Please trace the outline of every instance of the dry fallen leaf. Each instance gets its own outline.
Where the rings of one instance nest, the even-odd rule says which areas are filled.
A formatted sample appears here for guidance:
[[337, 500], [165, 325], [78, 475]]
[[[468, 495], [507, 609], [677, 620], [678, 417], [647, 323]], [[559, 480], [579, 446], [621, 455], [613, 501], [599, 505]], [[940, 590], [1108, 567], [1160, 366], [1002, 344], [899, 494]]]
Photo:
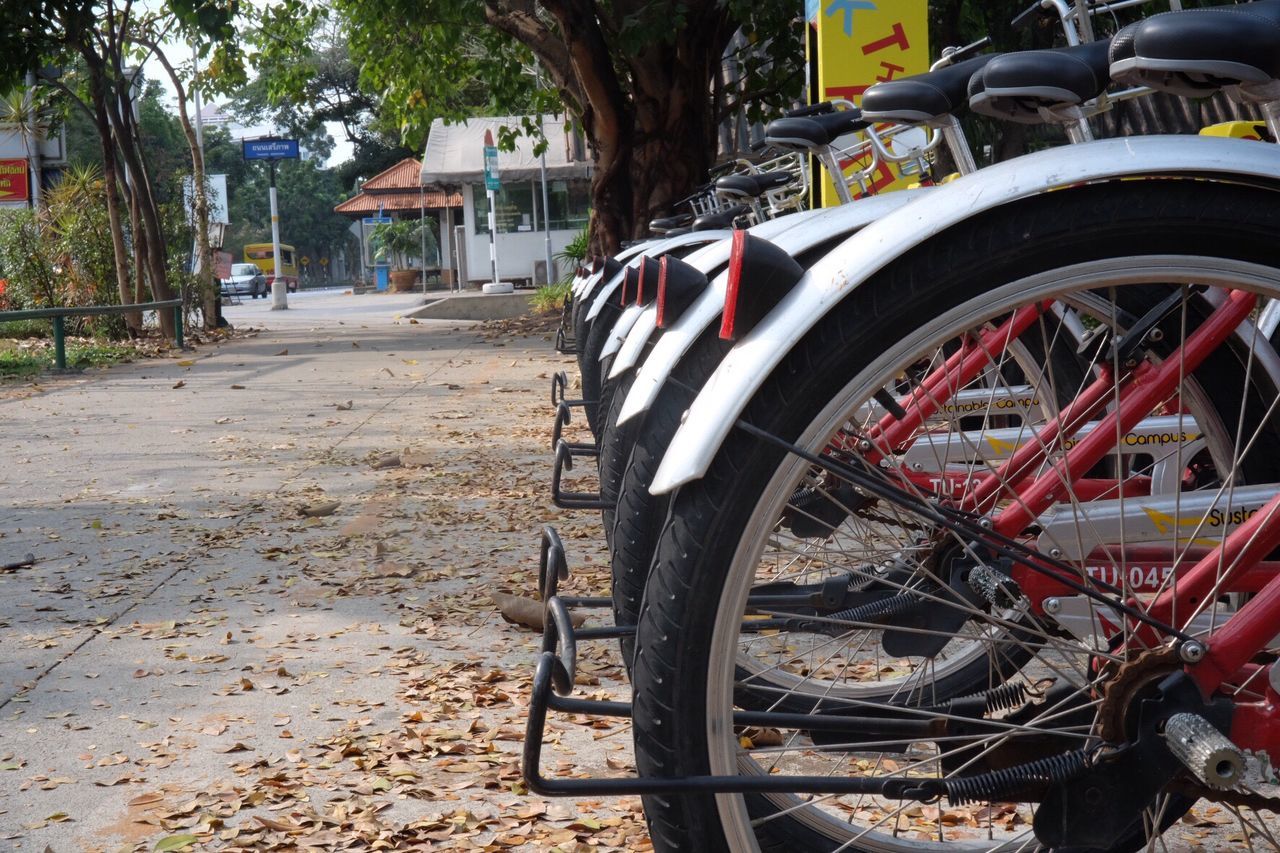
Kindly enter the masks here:
[[299, 515], [306, 517], [322, 517], [332, 515], [340, 507], [341, 502], [337, 501], [325, 502], [327, 503], [316, 504], [300, 508]]
[[275, 354], [277, 356], [283, 356], [288, 355], [289, 351], [287, 348], [283, 349]]
[[185, 386], [185, 381], [180, 380], [172, 386], [173, 389], [177, 389], [181, 388]]
[[[490, 597], [498, 607], [501, 614], [506, 621], [541, 631], [544, 627], [544, 610], [543, 603], [535, 599], [501, 592], [491, 592]], [[587, 615], [571, 611], [570, 616], [575, 628], [581, 626], [587, 619]]]

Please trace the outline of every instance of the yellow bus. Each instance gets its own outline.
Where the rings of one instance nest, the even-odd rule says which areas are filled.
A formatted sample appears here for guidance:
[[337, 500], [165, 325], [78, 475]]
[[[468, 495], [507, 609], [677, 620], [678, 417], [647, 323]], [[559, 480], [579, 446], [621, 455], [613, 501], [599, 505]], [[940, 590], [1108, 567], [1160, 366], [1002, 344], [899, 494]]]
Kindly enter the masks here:
[[[274, 282], [276, 268], [272, 243], [258, 243], [244, 246], [244, 262], [254, 263], [266, 274], [268, 287]], [[298, 276], [295, 247], [281, 243], [282, 262], [280, 266], [280, 274], [285, 282], [289, 292], [296, 292], [298, 288]]]

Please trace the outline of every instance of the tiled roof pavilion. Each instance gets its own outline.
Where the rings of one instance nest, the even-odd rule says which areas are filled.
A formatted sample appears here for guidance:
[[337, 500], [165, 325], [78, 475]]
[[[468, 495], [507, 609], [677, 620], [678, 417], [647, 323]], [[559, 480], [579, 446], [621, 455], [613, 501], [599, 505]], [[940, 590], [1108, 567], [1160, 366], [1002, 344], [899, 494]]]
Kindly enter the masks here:
[[463, 206], [462, 195], [457, 192], [444, 192], [439, 189], [425, 188], [420, 191], [418, 182], [422, 163], [414, 158], [406, 158], [366, 181], [357, 195], [335, 206], [335, 212], [352, 217], [358, 217], [376, 213], [380, 210], [384, 213], [418, 213], [422, 206], [429, 210], [458, 207]]

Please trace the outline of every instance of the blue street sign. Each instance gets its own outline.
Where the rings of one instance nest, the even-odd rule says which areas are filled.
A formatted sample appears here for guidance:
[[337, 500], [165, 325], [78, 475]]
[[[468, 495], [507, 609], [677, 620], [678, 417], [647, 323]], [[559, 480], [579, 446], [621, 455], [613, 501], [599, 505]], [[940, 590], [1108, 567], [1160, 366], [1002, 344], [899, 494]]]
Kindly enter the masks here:
[[374, 217], [364, 217], [363, 221], [365, 225], [389, 224], [393, 221], [391, 217], [383, 216], [378, 216]]
[[498, 152], [496, 146], [490, 145], [484, 146], [484, 170], [486, 189], [497, 192], [500, 188], [500, 183], [498, 163]]
[[264, 138], [260, 139], [246, 139], [242, 141], [243, 159], [248, 160], [265, 160], [298, 159], [300, 155], [298, 141], [293, 139]]

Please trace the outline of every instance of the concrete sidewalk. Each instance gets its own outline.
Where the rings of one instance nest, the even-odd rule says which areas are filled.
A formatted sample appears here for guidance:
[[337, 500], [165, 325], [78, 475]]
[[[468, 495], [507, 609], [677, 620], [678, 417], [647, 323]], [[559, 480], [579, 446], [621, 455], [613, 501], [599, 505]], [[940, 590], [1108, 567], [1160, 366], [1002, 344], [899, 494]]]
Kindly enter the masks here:
[[[266, 318], [274, 330], [177, 358], [46, 380], [37, 387], [0, 385], [0, 564], [35, 552], [36, 566], [0, 573], [0, 850], [54, 851], [183, 849], [365, 849], [378, 840], [394, 849], [494, 844], [532, 850], [590, 839], [603, 850], [646, 847], [637, 802], [550, 805], [522, 796], [517, 759], [537, 635], [501, 623], [486, 596], [495, 589], [527, 594], [534, 586], [536, 532], [548, 520], [560, 524], [576, 559], [603, 566], [598, 521], [559, 519], [547, 501], [548, 375], [568, 363], [540, 338], [489, 342], [468, 324], [398, 320], [394, 298], [307, 294]], [[629, 734], [568, 725], [547, 756], [629, 767]], [[583, 664], [601, 690], [617, 688], [617, 659], [607, 651]], [[241, 330], [268, 313], [249, 304], [227, 310]], [[603, 580], [600, 571], [578, 575], [577, 584]], [[588, 807], [603, 822], [576, 819]], [[332, 515], [302, 516], [335, 503]]]

